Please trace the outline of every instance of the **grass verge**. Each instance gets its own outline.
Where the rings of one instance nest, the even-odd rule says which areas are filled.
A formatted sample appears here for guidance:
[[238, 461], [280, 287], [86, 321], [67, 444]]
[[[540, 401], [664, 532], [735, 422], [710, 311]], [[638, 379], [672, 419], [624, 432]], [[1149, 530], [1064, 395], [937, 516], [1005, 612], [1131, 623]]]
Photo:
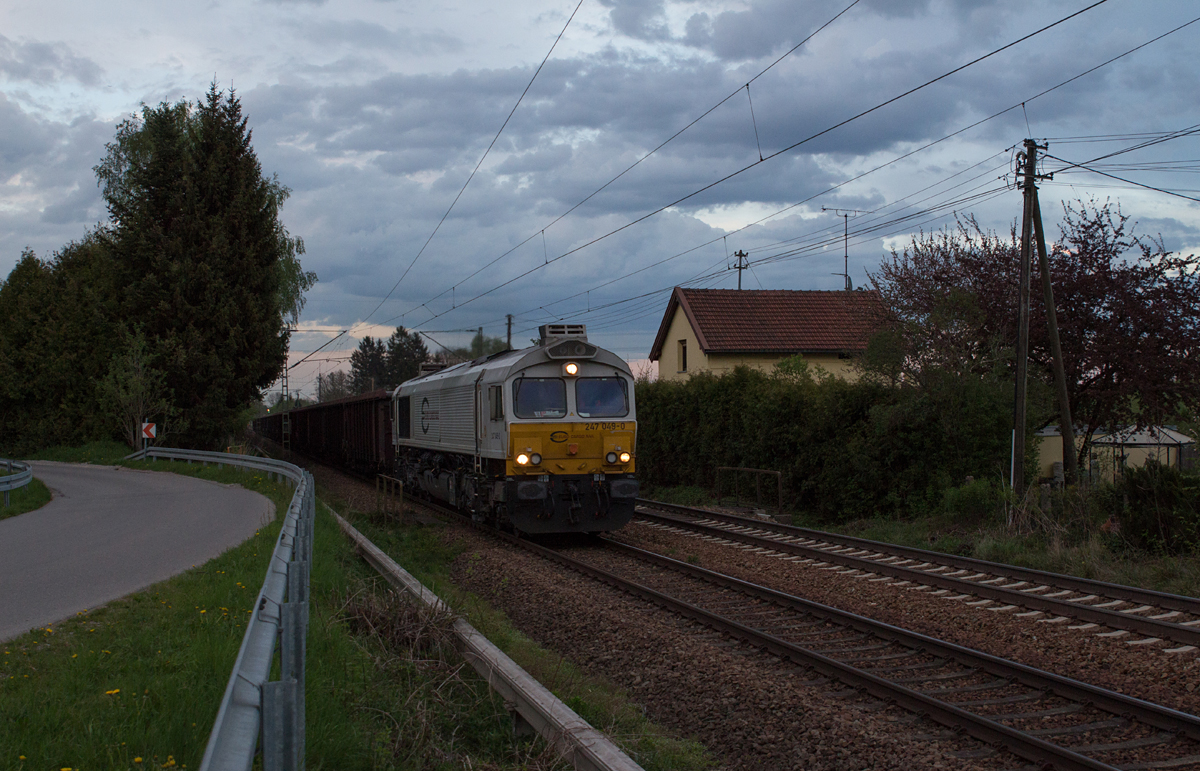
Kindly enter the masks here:
[[[261, 586], [280, 526], [278, 518], [243, 544], [194, 569], [135, 594], [0, 645], [0, 769], [135, 769], [198, 766], [245, 629], [245, 619]], [[311, 769], [552, 769], [560, 765], [542, 744], [515, 740], [504, 704], [438, 642], [436, 618], [383, 623], [381, 619], [403, 618], [389, 610], [397, 599], [354, 554], [330, 517], [322, 511], [316, 522], [307, 663], [307, 766]], [[261, 473], [177, 463], [167, 467], [178, 473], [244, 486], [270, 497], [279, 513], [285, 511], [293, 493], [290, 487], [267, 482]]]
[[52, 499], [52, 494], [45, 484], [35, 477], [28, 484], [9, 492], [9, 506], [3, 506], [3, 493], [0, 493], [0, 520], [35, 510], [43, 506]]
[[456, 586], [450, 578], [450, 566], [467, 546], [461, 541], [446, 542], [435, 527], [383, 524], [364, 514], [347, 510], [340, 502], [337, 508], [365, 535], [446, 602], [522, 667], [592, 725], [608, 734], [635, 760], [648, 771], [672, 771], [676, 769], [703, 769], [715, 766], [713, 757], [698, 743], [674, 738], [646, 718], [639, 707], [612, 683], [589, 675], [555, 652], [545, 649], [513, 627], [504, 615], [479, 597]]

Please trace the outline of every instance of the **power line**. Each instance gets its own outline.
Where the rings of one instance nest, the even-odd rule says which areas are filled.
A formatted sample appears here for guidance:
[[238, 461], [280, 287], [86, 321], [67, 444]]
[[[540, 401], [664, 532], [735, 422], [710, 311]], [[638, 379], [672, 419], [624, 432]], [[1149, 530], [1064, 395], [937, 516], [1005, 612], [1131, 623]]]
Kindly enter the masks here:
[[[594, 291], [681, 257], [718, 242], [732, 235], [754, 227], [823, 195], [827, 194], [878, 171], [1001, 116], [1025, 104], [1045, 96], [1177, 32], [1199, 21], [1198, 17], [1154, 37], [1115, 56], [1109, 58], [1081, 72], [1006, 108], [933, 141], [815, 194], [732, 231], [621, 276], [548, 304], [557, 304], [583, 295], [585, 291]], [[1081, 139], [1109, 140], [1124, 137], [1143, 139], [1164, 136], [1164, 131], [1142, 134], [1092, 135]]]
[[392, 295], [423, 253], [451, 212], [474, 177], [526, 95], [562, 37], [582, 4], [583, 0], [579, 2], [556, 39], [503, 123], [464, 184], [431, 234], [392, 288], [362, 323], [366, 323]]
[[[744, 85], [739, 87], [651, 150], [643, 155], [619, 173], [536, 232], [457, 282], [454, 286], [458, 286], [473, 278], [535, 239], [540, 234], [545, 240], [545, 231], [569, 215], [631, 171], [731, 99], [785, 59], [859, 3], [862, 0], [853, 0], [852, 2], [757, 74]], [[448, 290], [443, 291], [401, 315], [405, 315], [421, 307], [428, 308], [428, 304], [444, 296]], [[545, 264], [550, 263], [547, 257]], [[395, 316], [388, 320], [394, 320]]]
[[682, 203], [739, 175], [750, 169], [780, 156], [865, 116], [983, 61], [1108, 2], [1108, 0], [1098, 0], [1088, 6], [1006, 44], [915, 87], [773, 153], [761, 160], [755, 161], [692, 192], [565, 252], [553, 259], [529, 269], [510, 279], [490, 288], [447, 310], [433, 315], [426, 323], [474, 302], [545, 267], [591, 246]]

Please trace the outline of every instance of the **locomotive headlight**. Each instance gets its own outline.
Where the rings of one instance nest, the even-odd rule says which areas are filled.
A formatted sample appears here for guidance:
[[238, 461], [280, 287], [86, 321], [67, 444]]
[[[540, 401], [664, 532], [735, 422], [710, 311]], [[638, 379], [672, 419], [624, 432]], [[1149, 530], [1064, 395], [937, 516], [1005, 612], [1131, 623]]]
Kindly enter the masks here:
[[631, 454], [627, 452], [623, 452], [619, 454], [619, 459], [621, 463], [629, 463], [631, 459]]
[[579, 369], [579, 365], [574, 362], [569, 362], [564, 365], [564, 371], [566, 375], [571, 376], [577, 376]]
[[537, 453], [533, 453], [530, 458], [531, 463], [534, 465], [540, 465], [542, 461], [542, 456]]
[[608, 452], [605, 457], [606, 462], [610, 464], [616, 464], [618, 459], [617, 453], [613, 452]]
[[529, 456], [524, 453], [520, 453], [516, 459], [516, 463], [523, 466], [529, 464], [530, 460]]

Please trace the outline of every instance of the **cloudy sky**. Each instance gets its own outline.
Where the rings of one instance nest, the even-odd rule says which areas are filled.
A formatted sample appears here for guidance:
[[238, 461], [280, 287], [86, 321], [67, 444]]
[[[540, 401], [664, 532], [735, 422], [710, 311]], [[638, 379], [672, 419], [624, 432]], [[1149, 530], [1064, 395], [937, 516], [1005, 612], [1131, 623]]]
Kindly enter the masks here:
[[[843, 287], [843, 217], [823, 209], [849, 210], [849, 277], [861, 286], [887, 250], [970, 211], [986, 226], [1006, 232], [1022, 208], [1013, 180], [1013, 148], [1028, 136], [1048, 141], [1050, 154], [1077, 164], [1200, 124], [1200, 22], [1192, 0], [1108, 0], [1088, 10], [1089, 0], [531, 0], [511, 4], [465, 0], [435, 4], [355, 0], [202, 2], [7, 0], [0, 4], [0, 275], [7, 275], [26, 246], [47, 258], [107, 216], [92, 172], [119, 121], [145, 104], [200, 98], [210, 82], [237, 89], [263, 166], [293, 190], [282, 217], [307, 246], [304, 265], [319, 275], [293, 343], [293, 360], [351, 329], [293, 373], [292, 389], [344, 363], [359, 338], [405, 324], [448, 346], [463, 344], [474, 327], [502, 337], [510, 313], [517, 344], [534, 335], [538, 324], [561, 319], [587, 323], [592, 340], [632, 360], [646, 357], [672, 286], [737, 287], [732, 252], [749, 253], [744, 288], [835, 289]], [[1074, 169], [1042, 185], [1042, 210], [1054, 221], [1065, 198], [1110, 197], [1174, 251], [1200, 250], [1198, 199], [1200, 144], [1192, 134], [1096, 162], [1103, 171], [1174, 195]], [[1079, 11], [1079, 15], [909, 94], [902, 95]], [[432, 239], [432, 234], [494, 139], [494, 146]], [[529, 82], [559, 34], [563, 34], [537, 78]]]

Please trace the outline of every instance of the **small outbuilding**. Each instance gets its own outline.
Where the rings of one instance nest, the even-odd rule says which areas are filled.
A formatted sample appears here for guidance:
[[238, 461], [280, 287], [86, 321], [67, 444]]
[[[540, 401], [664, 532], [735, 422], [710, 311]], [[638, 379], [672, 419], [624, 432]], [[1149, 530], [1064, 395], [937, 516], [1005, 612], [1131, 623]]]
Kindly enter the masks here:
[[[1094, 480], [1113, 481], [1122, 468], [1140, 467], [1151, 461], [1180, 468], [1188, 468], [1193, 464], [1196, 447], [1195, 440], [1170, 427], [1162, 426], [1150, 426], [1139, 429], [1133, 426], [1128, 426], [1116, 431], [1096, 433], [1093, 437], [1087, 463], [1088, 476]], [[1038, 432], [1040, 475], [1044, 478], [1061, 478], [1062, 449], [1061, 434], [1057, 426], [1051, 426]], [[1082, 435], [1076, 434], [1078, 445], [1082, 440]]]
[[882, 326], [883, 306], [879, 293], [873, 290], [835, 291], [692, 289], [676, 286], [665, 312], [649, 358], [659, 363], [659, 378], [670, 380], [685, 379], [700, 371], [721, 375], [740, 365], [767, 370], [784, 359], [798, 354], [811, 364], [839, 377], [853, 379], [852, 358], [865, 352], [868, 338]]

